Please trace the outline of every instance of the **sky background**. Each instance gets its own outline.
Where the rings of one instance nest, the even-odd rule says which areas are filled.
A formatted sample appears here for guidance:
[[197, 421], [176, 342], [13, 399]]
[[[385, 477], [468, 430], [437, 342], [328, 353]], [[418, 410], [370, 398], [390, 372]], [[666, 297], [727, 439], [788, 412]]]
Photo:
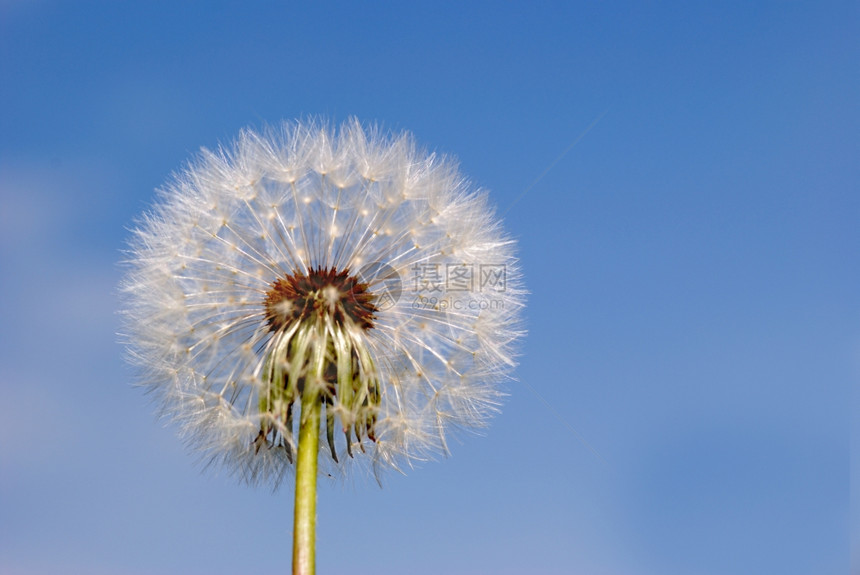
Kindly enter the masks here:
[[197, 150], [230, 141], [241, 128], [309, 116], [378, 122], [393, 130], [410, 130], [423, 146], [459, 157], [462, 171], [487, 190], [518, 244], [529, 295], [523, 355], [505, 407], [485, 434], [452, 445], [453, 456], [386, 479], [383, 490], [370, 480], [320, 485], [318, 572], [363, 574], [842, 575], [849, 571], [851, 517], [860, 518], [860, 503], [850, 497], [853, 414], [859, 414], [860, 316], [858, 289], [860, 30], [857, 2], [740, 2], [378, 3], [62, 2], [1, 0], [0, 10], [0, 574], [208, 575], [288, 572], [291, 552], [292, 492], [247, 488], [222, 474], [204, 473], [136, 387], [116, 340], [121, 251], [135, 217], [151, 204], [156, 189]]

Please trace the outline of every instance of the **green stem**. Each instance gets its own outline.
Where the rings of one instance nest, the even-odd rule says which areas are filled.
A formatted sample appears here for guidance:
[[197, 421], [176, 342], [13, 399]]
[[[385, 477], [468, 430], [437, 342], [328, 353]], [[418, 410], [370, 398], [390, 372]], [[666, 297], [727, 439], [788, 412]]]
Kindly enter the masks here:
[[316, 486], [320, 428], [321, 402], [318, 395], [314, 393], [305, 393], [302, 399], [299, 436], [297, 450], [293, 545], [293, 575], [315, 575], [315, 569]]

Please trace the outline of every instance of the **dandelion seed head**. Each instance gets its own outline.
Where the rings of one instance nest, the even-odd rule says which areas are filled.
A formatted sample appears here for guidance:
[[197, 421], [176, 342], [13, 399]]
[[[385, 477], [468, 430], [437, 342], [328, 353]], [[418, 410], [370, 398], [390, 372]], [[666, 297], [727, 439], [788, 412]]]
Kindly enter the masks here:
[[319, 123], [290, 123], [260, 132], [245, 130], [232, 145], [204, 151], [163, 188], [154, 207], [140, 219], [130, 242], [128, 271], [122, 285], [124, 300], [124, 336], [130, 360], [139, 368], [139, 382], [152, 392], [165, 416], [178, 423], [185, 439], [209, 464], [221, 466], [250, 483], [276, 486], [292, 474], [298, 412], [306, 390], [313, 390], [323, 407], [325, 473], [337, 473], [360, 463], [380, 474], [385, 467], [401, 470], [448, 450], [448, 437], [456, 430], [482, 428], [500, 406], [499, 385], [511, 376], [524, 296], [512, 240], [505, 235], [484, 193], [473, 188], [450, 159], [419, 150], [408, 134], [391, 135], [352, 120], [337, 128]]

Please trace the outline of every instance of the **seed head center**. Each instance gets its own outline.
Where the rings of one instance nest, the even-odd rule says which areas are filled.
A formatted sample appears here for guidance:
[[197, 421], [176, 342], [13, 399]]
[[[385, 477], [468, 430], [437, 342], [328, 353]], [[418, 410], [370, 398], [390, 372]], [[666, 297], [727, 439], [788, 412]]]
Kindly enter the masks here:
[[373, 304], [377, 297], [368, 290], [368, 285], [361, 282], [347, 270], [338, 271], [334, 268], [313, 268], [307, 275], [299, 272], [276, 279], [267, 291], [264, 303], [266, 318], [270, 330], [275, 332], [291, 326], [294, 322], [311, 320], [328, 316], [339, 326], [349, 322], [363, 329], [372, 329], [378, 308]]
[[276, 279], [266, 293], [264, 304], [266, 319], [271, 335], [263, 361], [259, 394], [260, 430], [254, 442], [256, 452], [264, 446], [284, 449], [290, 462], [296, 442], [294, 437], [293, 408], [298, 401], [303, 413], [306, 406], [320, 401], [324, 406], [327, 440], [332, 458], [338, 461], [334, 430], [337, 419], [344, 434], [347, 454], [351, 455], [354, 441], [361, 450], [364, 437], [375, 442], [375, 424], [382, 395], [374, 360], [362, 331], [374, 327], [377, 297], [368, 290], [368, 286], [345, 270], [314, 268], [306, 274], [298, 272]]

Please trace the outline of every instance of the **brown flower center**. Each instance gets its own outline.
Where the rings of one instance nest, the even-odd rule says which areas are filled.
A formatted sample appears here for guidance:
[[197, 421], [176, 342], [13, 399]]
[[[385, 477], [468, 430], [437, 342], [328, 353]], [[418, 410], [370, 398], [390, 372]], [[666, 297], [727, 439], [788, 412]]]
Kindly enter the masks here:
[[298, 273], [275, 280], [267, 294], [264, 303], [267, 321], [271, 331], [278, 331], [298, 321], [306, 320], [316, 316], [328, 315], [339, 325], [343, 325], [347, 320], [364, 329], [371, 329], [378, 309], [374, 304], [375, 296], [368, 291], [368, 285], [361, 282], [347, 270], [338, 272], [335, 268], [325, 269], [311, 269], [308, 274]]
[[375, 428], [381, 397], [381, 389], [373, 357], [367, 345], [363, 331], [373, 328], [377, 310], [375, 295], [368, 291], [368, 284], [360, 281], [346, 270], [314, 268], [308, 274], [296, 273], [273, 281], [264, 301], [265, 317], [271, 336], [261, 372], [263, 386], [259, 393], [260, 430], [253, 443], [257, 452], [263, 447], [284, 449], [291, 463], [295, 444], [293, 408], [299, 401], [303, 409], [319, 401], [325, 408], [326, 437], [332, 458], [338, 462], [335, 434], [336, 418], [340, 422], [347, 453], [352, 457], [354, 443], [363, 451], [362, 440], [376, 441]]

